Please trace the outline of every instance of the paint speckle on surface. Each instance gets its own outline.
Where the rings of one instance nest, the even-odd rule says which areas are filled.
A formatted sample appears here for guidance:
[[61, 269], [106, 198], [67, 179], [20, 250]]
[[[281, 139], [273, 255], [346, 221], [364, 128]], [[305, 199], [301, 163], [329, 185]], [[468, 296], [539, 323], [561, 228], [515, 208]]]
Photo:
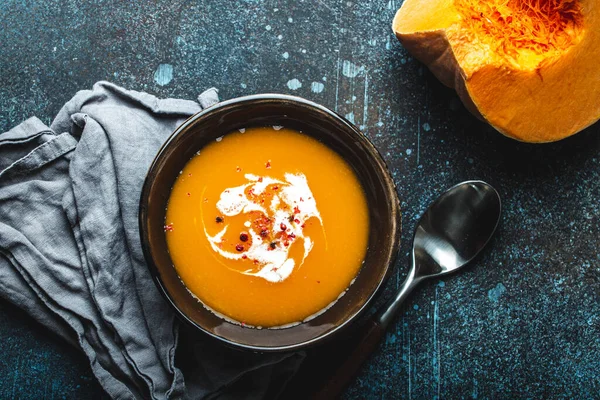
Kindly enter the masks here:
[[498, 302], [501, 297], [506, 293], [506, 288], [502, 283], [498, 283], [494, 288], [489, 290], [488, 293], [488, 297], [490, 301], [494, 302]]
[[240, 85], [242, 89], [243, 87], [243, 89], [247, 88], [247, 85], [245, 83], [241, 83]]
[[429, 132], [431, 129], [430, 125], [428, 124], [430, 123], [425, 122], [422, 127], [425, 132]]
[[355, 121], [355, 117], [353, 112], [351, 112], [347, 114], [346, 113], [345, 118], [352, 123], [356, 122]]
[[364, 71], [364, 66], [358, 66], [351, 62], [345, 59], [342, 63], [342, 74], [345, 76], [350, 78], [354, 78]]
[[273, 28], [269, 25], [266, 25], [265, 28], [268, 32], [269, 31]]
[[289, 58], [289, 54], [288, 52], [284, 52], [282, 55], [282, 56], [284, 59], [288, 59]]
[[277, 36], [278, 41], [279, 40], [282, 40], [283, 36], [283, 34], [282, 36], [281, 34]]
[[289, 17], [288, 20], [289, 23], [293, 23], [293, 21], [294, 21], [292, 17]]
[[288, 88], [292, 90], [296, 90], [302, 87], [302, 83], [297, 79], [296, 78], [289, 80], [287, 83]]
[[405, 153], [407, 154], [405, 155], [411, 155], [412, 153], [412, 149], [406, 149]]
[[158, 85], [163, 86], [168, 85], [172, 81], [173, 77], [173, 66], [169, 64], [160, 64], [156, 70], [154, 74], [154, 80]]
[[413, 307], [414, 310], [419, 310], [419, 308], [418, 304], [414, 304]]
[[445, 287], [445, 282], [443, 281], [439, 281], [438, 283], [438, 287], [442, 288]]
[[312, 82], [311, 85], [311, 91], [315, 93], [321, 93], [324, 89], [324, 84], [319, 82]]

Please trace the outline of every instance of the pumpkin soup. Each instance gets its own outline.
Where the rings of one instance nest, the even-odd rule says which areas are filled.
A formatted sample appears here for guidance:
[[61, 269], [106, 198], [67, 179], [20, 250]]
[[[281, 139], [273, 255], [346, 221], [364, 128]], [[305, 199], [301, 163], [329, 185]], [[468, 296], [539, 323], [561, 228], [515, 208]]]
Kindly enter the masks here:
[[343, 294], [358, 273], [367, 250], [369, 223], [367, 203], [359, 182], [349, 165], [335, 152], [311, 137], [290, 129], [279, 127], [246, 128], [226, 135], [203, 148], [186, 165], [173, 186], [166, 212], [165, 231], [168, 247], [175, 269], [190, 292], [208, 308], [225, 319], [248, 326], [263, 327], [280, 327], [305, 321], [325, 310]]

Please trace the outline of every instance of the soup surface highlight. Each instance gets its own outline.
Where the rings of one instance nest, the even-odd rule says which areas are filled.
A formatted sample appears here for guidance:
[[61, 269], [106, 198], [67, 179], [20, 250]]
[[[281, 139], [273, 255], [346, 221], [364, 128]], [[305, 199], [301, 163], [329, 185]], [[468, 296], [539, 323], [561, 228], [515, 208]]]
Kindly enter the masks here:
[[185, 166], [173, 187], [166, 211], [165, 230], [168, 247], [175, 269], [186, 286], [204, 305], [222, 317], [247, 326], [278, 327], [301, 322], [324, 310], [343, 294], [358, 273], [368, 248], [369, 217], [366, 199], [359, 181], [350, 167], [338, 154], [313, 138], [293, 130], [279, 127], [261, 127], [245, 129], [228, 134], [203, 148]]

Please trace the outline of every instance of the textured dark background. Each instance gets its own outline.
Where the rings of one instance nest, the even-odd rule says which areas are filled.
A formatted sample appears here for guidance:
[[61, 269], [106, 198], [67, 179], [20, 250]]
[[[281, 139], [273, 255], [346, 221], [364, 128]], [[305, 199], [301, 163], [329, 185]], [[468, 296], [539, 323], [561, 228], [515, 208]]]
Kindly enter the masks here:
[[[0, 133], [34, 114], [49, 124], [60, 107], [78, 91], [101, 79], [163, 97], [195, 98], [205, 87], [216, 86], [222, 99], [260, 92], [292, 93], [318, 102], [353, 120], [380, 150], [392, 170], [403, 205], [403, 242], [396, 272], [388, 284], [387, 293], [399, 286], [406, 274], [412, 231], [420, 214], [442, 190], [464, 179], [483, 179], [496, 186], [504, 202], [504, 216], [496, 237], [483, 256], [464, 272], [443, 280], [427, 283], [414, 293], [380, 347], [345, 394], [347, 398], [598, 398], [600, 390], [600, 238], [600, 125], [595, 125], [576, 136], [554, 144], [530, 145], [508, 140], [468, 114], [453, 91], [445, 88], [397, 42], [390, 29], [391, 20], [401, 1], [234, 1], [105, 0], [3, 0], [0, 4]], [[98, 398], [104, 396], [83, 357], [5, 301], [0, 303], [0, 399]]]

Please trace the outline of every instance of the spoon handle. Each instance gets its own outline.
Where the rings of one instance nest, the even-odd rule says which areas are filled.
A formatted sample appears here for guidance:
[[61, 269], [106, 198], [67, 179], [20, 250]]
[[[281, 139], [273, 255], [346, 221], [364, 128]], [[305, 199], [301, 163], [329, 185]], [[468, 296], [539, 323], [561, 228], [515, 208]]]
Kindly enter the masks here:
[[345, 359], [337, 369], [328, 382], [323, 385], [313, 398], [321, 400], [328, 400], [337, 398], [354, 377], [360, 369], [361, 365], [366, 361], [377, 347], [383, 336], [387, 328], [397, 313], [401, 304], [420, 280], [415, 279], [416, 271], [413, 264], [408, 276], [398, 294], [377, 311], [365, 324], [358, 329], [357, 336], [359, 339], [355, 346], [348, 351], [349, 356]]
[[370, 319], [363, 326], [359, 328], [359, 334], [360, 340], [353, 349], [350, 349], [350, 354], [338, 368], [332, 376], [320, 389], [314, 396], [313, 399], [320, 400], [329, 400], [337, 398], [360, 369], [361, 365], [365, 362], [376, 348], [385, 332], [382, 326], [374, 319]]

